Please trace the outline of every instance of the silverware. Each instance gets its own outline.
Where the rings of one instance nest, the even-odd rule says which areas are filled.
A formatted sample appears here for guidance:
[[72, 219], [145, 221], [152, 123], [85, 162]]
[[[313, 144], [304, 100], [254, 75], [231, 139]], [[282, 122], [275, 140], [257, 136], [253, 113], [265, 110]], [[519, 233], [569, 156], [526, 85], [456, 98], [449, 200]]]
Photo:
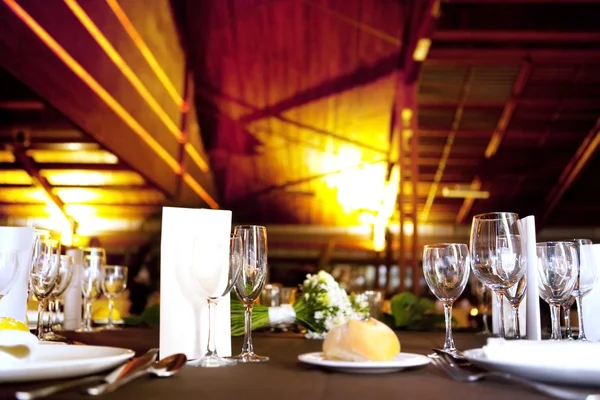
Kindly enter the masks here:
[[185, 354], [177, 353], [155, 362], [143, 368], [139, 368], [120, 379], [91, 387], [86, 390], [89, 395], [100, 395], [106, 393], [112, 392], [129, 382], [137, 378], [147, 374], [151, 374], [160, 377], [168, 377], [177, 373], [187, 362], [187, 358]]
[[158, 349], [151, 349], [140, 357], [134, 358], [115, 369], [107, 375], [100, 375], [88, 376], [67, 381], [62, 383], [54, 384], [29, 391], [19, 391], [15, 393], [16, 400], [30, 400], [45, 397], [60, 392], [96, 382], [103, 381], [107, 384], [113, 383], [125, 379], [130, 375], [141, 369], [146, 368], [156, 360], [158, 353]]
[[600, 400], [600, 394], [588, 394], [578, 390], [563, 388], [525, 379], [508, 373], [493, 371], [489, 371], [473, 373], [459, 367], [448, 354], [440, 354], [440, 357], [430, 357], [431, 361], [433, 365], [447, 374], [452, 379], [459, 382], [475, 382], [486, 379], [490, 379], [510, 383], [515, 383], [527, 388], [531, 389], [554, 398], [564, 400]]
[[455, 354], [451, 354], [447, 352], [442, 349], [434, 348], [435, 349], [431, 349], [439, 356], [443, 356], [450, 357], [454, 362], [456, 364], [459, 366], [471, 366], [472, 364], [464, 354], [460, 352], [457, 352], [455, 356]]

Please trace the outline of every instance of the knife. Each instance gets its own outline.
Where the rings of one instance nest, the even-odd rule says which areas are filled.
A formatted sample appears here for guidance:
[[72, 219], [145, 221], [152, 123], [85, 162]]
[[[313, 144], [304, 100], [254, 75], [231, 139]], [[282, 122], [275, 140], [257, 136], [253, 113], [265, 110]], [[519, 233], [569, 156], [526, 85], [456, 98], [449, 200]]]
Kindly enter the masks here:
[[153, 348], [141, 356], [133, 359], [115, 369], [107, 375], [100, 375], [88, 376], [60, 383], [47, 386], [29, 391], [19, 391], [14, 394], [17, 400], [30, 400], [48, 396], [60, 392], [87, 384], [96, 383], [100, 381], [105, 382], [98, 386], [106, 386], [124, 379], [140, 370], [148, 367], [155, 361], [158, 355], [158, 349]]

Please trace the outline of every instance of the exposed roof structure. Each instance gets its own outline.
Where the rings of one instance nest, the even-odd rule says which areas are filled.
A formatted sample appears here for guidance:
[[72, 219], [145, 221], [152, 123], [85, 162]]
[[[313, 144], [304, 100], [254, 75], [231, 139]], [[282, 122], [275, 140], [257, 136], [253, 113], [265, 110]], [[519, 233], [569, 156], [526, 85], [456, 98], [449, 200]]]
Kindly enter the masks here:
[[[562, 228], [561, 235], [583, 228], [586, 235], [600, 238], [600, 203], [594, 198], [600, 187], [600, 45], [600, 1], [479, 0], [419, 1], [379, 0], [267, 0], [153, 1], [151, 8], [133, 1], [77, 2], [48, 6], [32, 0], [0, 3], [0, 23], [9, 28], [0, 40], [0, 65], [6, 69], [0, 78], [0, 128], [3, 143], [0, 212], [7, 217], [42, 215], [46, 199], [32, 193], [54, 194], [72, 217], [91, 204], [99, 216], [144, 222], [166, 203], [233, 209], [234, 220], [271, 225], [303, 225], [313, 238], [323, 226], [338, 227], [377, 226], [379, 216], [396, 229], [401, 217], [431, 235], [418, 242], [453, 236], [464, 237], [473, 214], [489, 211], [515, 211], [522, 215], [533, 214], [540, 229]], [[40, 24], [135, 120], [166, 153], [166, 157], [94, 89], [35, 30], [20, 9]], [[145, 94], [93, 30], [95, 25], [151, 96]], [[298, 247], [298, 228], [282, 228], [281, 246]], [[347, 244], [349, 248], [371, 250], [371, 234]], [[316, 255], [329, 252], [327, 239], [314, 244]], [[27, 147], [14, 147], [17, 132], [25, 132]], [[20, 53], [14, 37], [31, 46], [29, 52]], [[92, 197], [83, 200], [74, 195], [82, 186]], [[159, 74], [144, 49], [151, 53], [164, 75]], [[31, 189], [36, 171], [43, 183]], [[176, 132], [184, 132], [188, 145], [182, 144]], [[184, 180], [177, 166], [190, 173]]]

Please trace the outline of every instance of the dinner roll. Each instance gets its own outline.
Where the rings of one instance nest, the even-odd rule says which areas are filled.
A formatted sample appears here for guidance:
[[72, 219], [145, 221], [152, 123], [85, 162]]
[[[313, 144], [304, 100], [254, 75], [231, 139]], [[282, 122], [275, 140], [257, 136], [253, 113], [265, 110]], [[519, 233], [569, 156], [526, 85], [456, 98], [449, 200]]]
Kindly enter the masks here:
[[355, 361], [388, 361], [393, 359], [400, 351], [400, 343], [398, 338], [393, 330], [383, 323], [373, 318], [364, 321], [356, 320], [351, 320], [344, 324], [336, 326], [329, 331], [323, 343], [323, 349], [324, 357], [332, 360]]

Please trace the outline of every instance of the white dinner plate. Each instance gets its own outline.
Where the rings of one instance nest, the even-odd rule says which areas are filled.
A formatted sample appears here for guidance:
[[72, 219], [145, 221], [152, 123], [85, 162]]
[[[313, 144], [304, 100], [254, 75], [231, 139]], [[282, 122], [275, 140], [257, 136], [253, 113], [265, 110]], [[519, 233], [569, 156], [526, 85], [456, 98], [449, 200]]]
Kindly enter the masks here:
[[0, 383], [44, 380], [74, 377], [97, 373], [118, 366], [135, 355], [134, 351], [128, 349], [112, 347], [80, 345], [53, 345], [41, 344], [35, 351], [32, 359], [27, 363], [5, 367], [0, 367]]
[[517, 360], [493, 360], [487, 357], [482, 348], [478, 348], [465, 351], [464, 354], [471, 362], [486, 369], [504, 372], [534, 380], [550, 382], [558, 384], [592, 386], [600, 386], [600, 363], [589, 363], [585, 365], [565, 360], [552, 364], [545, 362], [534, 362], [537, 360], [532, 359], [526, 364]]
[[387, 373], [399, 371], [409, 368], [426, 365], [430, 362], [429, 358], [423, 355], [408, 353], [399, 353], [392, 361], [371, 361], [363, 362], [345, 361], [329, 360], [324, 358], [322, 352], [314, 352], [299, 355], [298, 360], [305, 363], [322, 367], [328, 369], [349, 373], [374, 374]]

